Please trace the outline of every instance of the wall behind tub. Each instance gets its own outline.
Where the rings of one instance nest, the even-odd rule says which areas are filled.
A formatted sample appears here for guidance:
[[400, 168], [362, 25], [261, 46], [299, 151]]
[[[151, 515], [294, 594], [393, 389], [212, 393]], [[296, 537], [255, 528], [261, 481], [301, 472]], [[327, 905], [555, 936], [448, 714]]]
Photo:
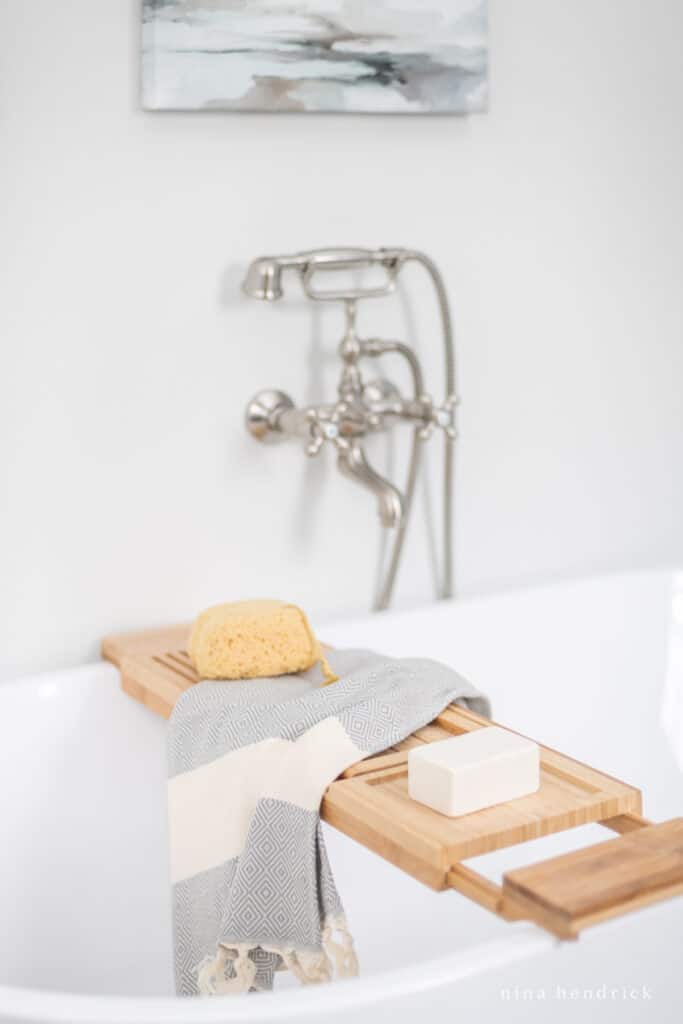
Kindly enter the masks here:
[[[329, 244], [402, 244], [423, 248], [440, 262], [455, 306], [462, 411], [457, 473], [456, 578], [460, 594], [584, 571], [674, 562], [683, 556], [683, 476], [682, 329], [683, 7], [674, 0], [491, 1], [491, 113], [469, 119], [145, 114], [138, 109], [138, 0], [0, 0], [0, 476], [0, 675], [93, 657], [105, 631], [183, 619], [211, 600], [277, 594], [300, 602], [319, 619], [367, 607], [377, 565], [379, 536], [373, 501], [336, 473], [330, 456], [309, 464], [297, 448], [259, 448], [242, 430], [244, 401], [259, 387], [277, 384], [302, 401], [332, 393], [339, 313], [312, 310], [299, 300], [271, 309], [238, 297], [239, 272], [255, 254]], [[411, 276], [410, 293], [364, 312], [361, 328], [412, 331], [426, 356], [432, 389], [440, 390], [433, 315], [417, 276]], [[415, 522], [397, 601], [416, 603], [432, 595], [428, 530]], [[381, 467], [392, 454], [381, 441], [372, 450]], [[438, 464], [432, 459], [430, 482], [438, 486]]]

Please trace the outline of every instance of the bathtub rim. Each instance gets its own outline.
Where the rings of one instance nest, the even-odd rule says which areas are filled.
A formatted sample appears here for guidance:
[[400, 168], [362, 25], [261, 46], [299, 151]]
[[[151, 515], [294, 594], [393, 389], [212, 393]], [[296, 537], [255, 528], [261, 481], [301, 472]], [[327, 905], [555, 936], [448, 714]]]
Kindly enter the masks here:
[[409, 996], [440, 988], [548, 951], [558, 945], [558, 941], [531, 924], [520, 922], [508, 926], [505, 936], [438, 958], [421, 962], [413, 969], [397, 968], [347, 981], [245, 997], [225, 998], [139, 997], [96, 995], [0, 985], [0, 1021], [4, 1020], [64, 1024], [158, 1024], [162, 1022], [183, 1022], [187, 1024], [210, 1024], [229, 1021], [264, 1021], [288, 1019], [356, 1009], [401, 996]]

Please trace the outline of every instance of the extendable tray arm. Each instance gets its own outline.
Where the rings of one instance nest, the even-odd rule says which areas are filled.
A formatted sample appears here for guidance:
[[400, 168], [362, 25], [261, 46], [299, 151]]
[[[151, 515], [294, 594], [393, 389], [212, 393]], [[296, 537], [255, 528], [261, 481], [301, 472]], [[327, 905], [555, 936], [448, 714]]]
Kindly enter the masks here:
[[602, 822], [608, 827], [625, 833], [616, 838], [504, 874], [501, 892], [501, 909], [504, 917], [511, 914], [532, 920], [561, 939], [575, 939], [583, 929], [606, 920], [683, 893], [683, 818], [676, 818], [660, 824], [651, 824], [634, 816], [625, 815]]

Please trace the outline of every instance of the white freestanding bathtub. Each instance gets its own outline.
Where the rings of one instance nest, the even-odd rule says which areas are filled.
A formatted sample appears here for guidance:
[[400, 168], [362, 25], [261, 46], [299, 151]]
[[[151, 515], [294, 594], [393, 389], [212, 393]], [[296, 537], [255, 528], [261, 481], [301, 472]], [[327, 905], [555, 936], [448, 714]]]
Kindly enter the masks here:
[[[183, 1000], [173, 997], [165, 813], [165, 723], [119, 692], [117, 672], [107, 664], [95, 664], [0, 685], [0, 1021], [131, 1022], [271, 1020], [454, 1021], [475, 1012], [480, 1020], [683, 1020], [683, 900], [674, 900], [592, 929], [574, 943], [560, 944], [530, 923], [507, 924], [455, 893], [436, 894], [339, 834], [327, 829], [330, 856], [358, 949], [362, 972], [358, 980], [302, 989], [283, 977], [272, 995]], [[683, 813], [683, 582], [673, 573], [655, 572], [582, 581], [328, 625], [321, 633], [332, 644], [370, 647], [395, 655], [427, 655], [450, 663], [491, 695], [496, 719], [643, 788], [645, 816], [660, 820]], [[476, 867], [493, 877], [507, 868], [611, 836], [596, 824], [478, 859]]]

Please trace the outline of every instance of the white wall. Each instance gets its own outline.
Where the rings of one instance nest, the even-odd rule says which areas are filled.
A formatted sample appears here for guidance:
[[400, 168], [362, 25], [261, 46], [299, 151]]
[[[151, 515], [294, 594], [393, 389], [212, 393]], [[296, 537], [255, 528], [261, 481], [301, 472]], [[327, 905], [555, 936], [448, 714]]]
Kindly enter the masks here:
[[[297, 449], [260, 449], [242, 430], [243, 404], [259, 387], [279, 384], [300, 400], [329, 396], [335, 379], [336, 310], [313, 318], [302, 302], [269, 309], [238, 297], [239, 271], [254, 254], [329, 244], [402, 244], [423, 248], [441, 262], [455, 306], [462, 406], [457, 483], [457, 581], [460, 594], [593, 569], [671, 563], [683, 556], [683, 370], [681, 272], [683, 253], [683, 6], [675, 0], [491, 0], [491, 113], [470, 119], [143, 114], [138, 108], [138, 0], [0, 0], [0, 468], [0, 674], [91, 658], [103, 631], [183, 619], [212, 600], [273, 594], [300, 601], [319, 617], [367, 607], [375, 569], [379, 536], [371, 498], [337, 475], [330, 458], [310, 465]], [[405, 604], [431, 594], [423, 529], [415, 527], [398, 597]], [[377, 304], [360, 325], [398, 330], [408, 306], [400, 301]], [[432, 352], [431, 313], [420, 290], [410, 305], [424, 353]], [[430, 387], [438, 389], [438, 364], [430, 357]]]

